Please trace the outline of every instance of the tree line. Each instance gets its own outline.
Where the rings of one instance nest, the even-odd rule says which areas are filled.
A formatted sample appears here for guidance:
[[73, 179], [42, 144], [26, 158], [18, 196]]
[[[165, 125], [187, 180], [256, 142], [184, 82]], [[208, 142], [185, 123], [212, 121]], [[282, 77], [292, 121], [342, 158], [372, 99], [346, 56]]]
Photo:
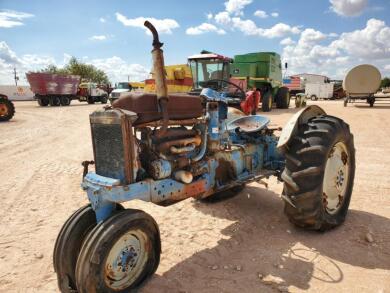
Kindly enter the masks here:
[[78, 60], [74, 57], [71, 57], [69, 61], [63, 68], [59, 68], [55, 65], [50, 65], [39, 71], [45, 73], [64, 74], [79, 75], [83, 81], [87, 81], [94, 82], [100, 84], [110, 84], [109, 79], [104, 71], [97, 68], [93, 65], [84, 63]]

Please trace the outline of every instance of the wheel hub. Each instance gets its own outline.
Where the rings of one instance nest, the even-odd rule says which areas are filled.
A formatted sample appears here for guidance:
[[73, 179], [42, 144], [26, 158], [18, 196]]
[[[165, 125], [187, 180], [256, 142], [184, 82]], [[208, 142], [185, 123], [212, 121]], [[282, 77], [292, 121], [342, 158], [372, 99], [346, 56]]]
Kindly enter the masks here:
[[6, 116], [8, 113], [8, 107], [4, 104], [0, 104], [0, 116]]
[[145, 244], [146, 244], [146, 237], [144, 233], [138, 230], [136, 231], [131, 231], [121, 236], [112, 247], [106, 260], [105, 271], [105, 281], [108, 286], [115, 290], [120, 290], [128, 287], [139, 275], [147, 260], [147, 256]]
[[327, 160], [324, 174], [323, 193], [323, 203], [325, 208], [328, 213], [333, 214], [337, 212], [342, 205], [345, 195], [348, 183], [349, 168], [349, 163], [348, 154], [346, 146], [343, 142], [337, 142], [333, 147], [329, 155]]

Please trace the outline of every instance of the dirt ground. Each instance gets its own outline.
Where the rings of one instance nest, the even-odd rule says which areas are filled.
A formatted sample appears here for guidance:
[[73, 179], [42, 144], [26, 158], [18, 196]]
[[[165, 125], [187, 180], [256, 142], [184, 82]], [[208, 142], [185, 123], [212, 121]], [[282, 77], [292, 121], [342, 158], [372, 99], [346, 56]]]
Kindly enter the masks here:
[[[189, 199], [169, 207], [161, 207], [141, 202], [132, 202], [125, 205], [144, 209], [159, 222], [162, 238], [162, 253], [160, 265], [155, 276], [143, 287], [142, 292], [273, 292], [281, 291], [300, 292], [390, 292], [390, 104], [370, 108], [365, 104], [351, 104], [345, 109], [339, 101], [318, 101], [329, 114], [341, 117], [350, 125], [355, 138], [356, 154], [356, 173], [354, 189], [348, 217], [342, 226], [326, 233], [307, 232], [292, 226], [283, 214], [283, 203], [279, 196], [283, 186], [274, 179], [269, 180], [269, 188], [256, 184], [249, 185], [238, 196], [223, 202], [208, 204]], [[62, 225], [72, 212], [88, 201], [80, 186], [82, 173], [81, 160], [92, 159], [92, 153], [88, 114], [102, 105], [90, 105], [73, 102], [70, 107], [45, 108], [37, 106], [36, 102], [16, 102], [16, 116], [12, 121], [0, 124], [1, 183], [0, 188], [0, 292], [57, 292], [56, 276], [52, 266], [52, 252], [56, 237]], [[275, 125], [283, 126], [296, 109], [274, 110], [269, 115]], [[373, 242], [366, 241], [367, 233], [371, 233]]]

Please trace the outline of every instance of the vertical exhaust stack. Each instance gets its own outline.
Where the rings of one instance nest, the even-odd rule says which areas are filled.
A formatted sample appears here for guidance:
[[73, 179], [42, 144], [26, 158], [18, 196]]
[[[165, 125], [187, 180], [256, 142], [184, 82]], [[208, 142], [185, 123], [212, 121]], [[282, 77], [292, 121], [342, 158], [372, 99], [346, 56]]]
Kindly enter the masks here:
[[159, 137], [166, 133], [168, 126], [168, 121], [169, 121], [167, 105], [169, 100], [166, 79], [164, 69], [164, 63], [163, 50], [160, 48], [164, 45], [159, 40], [158, 32], [154, 26], [149, 21], [145, 21], [144, 26], [148, 28], [151, 32], [153, 36], [153, 48], [152, 53], [153, 65], [153, 69], [156, 87], [156, 91], [159, 109], [162, 114], [163, 121], [163, 125], [158, 133]]

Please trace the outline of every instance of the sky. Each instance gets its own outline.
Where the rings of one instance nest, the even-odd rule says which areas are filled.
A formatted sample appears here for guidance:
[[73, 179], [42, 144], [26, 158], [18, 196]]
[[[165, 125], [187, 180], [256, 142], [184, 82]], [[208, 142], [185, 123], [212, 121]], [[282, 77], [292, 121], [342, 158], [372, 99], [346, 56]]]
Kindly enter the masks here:
[[237, 54], [265, 51], [273, 51], [281, 54], [283, 62], [288, 62], [287, 75], [306, 72], [326, 75], [333, 79], [342, 79], [351, 67], [365, 63], [373, 64], [379, 68], [383, 76], [390, 76], [390, 0], [199, 0], [195, 1], [175, 0], [159, 1], [155, 0], [65, 1], [43, 0], [0, 0], [0, 85], [14, 84], [12, 68], [16, 68], [21, 84], [27, 84], [25, 72], [41, 69], [51, 64], [61, 67], [73, 56], [106, 72], [112, 83], [128, 80], [139, 81], [148, 77], [151, 69], [151, 45], [152, 39], [143, 26], [143, 22], [147, 19], [155, 25], [162, 41], [166, 65], [186, 63], [188, 56], [198, 53], [204, 49], [231, 57]]

